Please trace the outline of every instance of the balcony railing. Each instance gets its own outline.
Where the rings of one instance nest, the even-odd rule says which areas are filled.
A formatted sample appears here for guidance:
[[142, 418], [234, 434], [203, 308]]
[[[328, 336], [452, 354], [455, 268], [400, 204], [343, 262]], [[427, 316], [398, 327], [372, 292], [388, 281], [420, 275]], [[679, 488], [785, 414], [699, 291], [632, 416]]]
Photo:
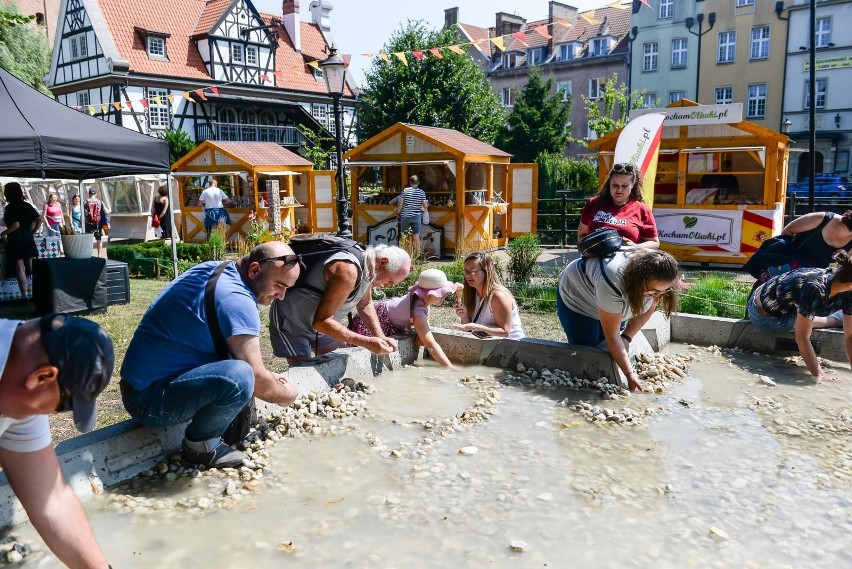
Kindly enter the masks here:
[[209, 124], [201, 123], [196, 125], [196, 141], [200, 143], [205, 140], [220, 141], [253, 141], [274, 142], [282, 145], [298, 147], [302, 145], [305, 138], [296, 126], [275, 126], [213, 122]]

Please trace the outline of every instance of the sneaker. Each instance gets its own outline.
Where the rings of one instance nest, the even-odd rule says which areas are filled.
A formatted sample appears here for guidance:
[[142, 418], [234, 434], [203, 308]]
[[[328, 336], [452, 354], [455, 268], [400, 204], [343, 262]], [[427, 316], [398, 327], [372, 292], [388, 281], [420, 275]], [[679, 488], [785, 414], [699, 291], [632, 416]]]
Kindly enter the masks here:
[[249, 457], [244, 453], [226, 444], [221, 442], [212, 450], [207, 452], [194, 450], [188, 447], [186, 439], [184, 440], [181, 451], [181, 455], [184, 460], [190, 463], [198, 465], [202, 465], [209, 468], [219, 468], [238, 467]]

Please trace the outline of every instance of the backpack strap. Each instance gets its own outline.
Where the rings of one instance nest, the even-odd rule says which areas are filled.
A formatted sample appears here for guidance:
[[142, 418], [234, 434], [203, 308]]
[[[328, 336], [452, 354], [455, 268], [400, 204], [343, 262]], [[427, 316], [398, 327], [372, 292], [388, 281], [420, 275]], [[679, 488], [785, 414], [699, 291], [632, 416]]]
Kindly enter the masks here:
[[483, 299], [471, 322], [476, 323], [484, 307], [486, 302], [490, 299], [490, 295], [489, 297]]
[[221, 263], [214, 271], [208, 280], [205, 287], [204, 300], [208, 327], [217, 354], [220, 360], [230, 359], [230, 355], [226, 341], [220, 329], [218, 317], [215, 306], [215, 289], [220, 276], [225, 269], [233, 261], [226, 261]]
[[[598, 257], [601, 274], [608, 285], [619, 298], [623, 296], [621, 292], [607, 275], [605, 270], [604, 259], [609, 259], [614, 255], [612, 254], [605, 257]], [[579, 260], [579, 272], [593, 290], [595, 288], [586, 271], [586, 258], [584, 257]]]

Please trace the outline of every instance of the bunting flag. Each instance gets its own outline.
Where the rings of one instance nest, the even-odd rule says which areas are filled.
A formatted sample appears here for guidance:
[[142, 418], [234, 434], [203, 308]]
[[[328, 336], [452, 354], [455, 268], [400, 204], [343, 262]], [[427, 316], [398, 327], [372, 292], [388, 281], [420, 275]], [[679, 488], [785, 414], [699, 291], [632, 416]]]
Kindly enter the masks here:
[[465, 55], [465, 51], [461, 49], [458, 45], [452, 45], [447, 47], [449, 50], [461, 55]]
[[652, 9], [653, 11], [653, 7], [649, 4], [648, 0], [639, 0], [641, 4], [642, 4]]
[[426, 58], [424, 54], [420, 51], [416, 50], [412, 50], [412, 54], [415, 58], [419, 60], [423, 60]]
[[[213, 95], [219, 96], [219, 88], [215, 86], [213, 86], [209, 89], [215, 94]], [[269, 79], [268, 75], [265, 75], [267, 82]]]
[[573, 24], [567, 19], [563, 19], [558, 21], [557, 20], [556, 24], [568, 28], [573, 27]]
[[404, 65], [408, 65], [407, 59], [405, 55], [405, 52], [394, 52], [392, 55], [401, 61]]
[[359, 55], [361, 55], [369, 59], [373, 58], [373, 54], [368, 52], [363, 52]]
[[[261, 74], [259, 78], [260, 78], [260, 80], [264, 82], [268, 82], [269, 80], [269, 76], [266, 74]], [[218, 92], [215, 92], [216, 95], [218, 95]]]
[[499, 37], [494, 37], [489, 40], [501, 51], [505, 49], [504, 45], [504, 41], [502, 36], [497, 36]]
[[351, 54], [344, 54], [343, 53], [342, 58], [344, 62], [344, 68], [347, 70], [351, 62]]
[[124, 103], [131, 112], [133, 111], [133, 105], [131, 101], [127, 100]]
[[283, 73], [282, 71], [276, 71], [274, 74], [276, 80], [276, 84], [279, 85], [283, 85], [284, 82]]
[[114, 108], [118, 111], [122, 110], [121, 109], [121, 102], [113, 102], [112, 104]]
[[523, 45], [528, 47], [528, 45], [526, 41], [526, 36], [525, 32], [521, 31], [510, 34], [512, 35], [511, 36], [511, 37], [516, 40], [522, 43]]
[[171, 106], [174, 106], [175, 102], [175, 95], [171, 94], [170, 94], [166, 97], [169, 102], [170, 102]]
[[[139, 100], [139, 101], [143, 108], [147, 110], [149, 107], [149, 103], [147, 99], [143, 98]], [[184, 92], [184, 96], [187, 96], [186, 92], [185, 94]]]
[[391, 61], [390, 60], [389, 56], [385, 53], [378, 53], [377, 56], [381, 59], [387, 62]]
[[157, 105], [161, 105], [162, 104], [161, 99], [159, 96], [154, 96], [152, 99]]
[[600, 21], [598, 20], [593, 19], [593, 17], [590, 17], [584, 14], [579, 14], [579, 16], [585, 20], [590, 24], [592, 25], [596, 25], [600, 24]]
[[430, 48], [429, 51], [435, 57], [439, 59], [442, 59], [443, 57], [441, 53], [439, 48]]
[[193, 92], [199, 96], [203, 101], [207, 101], [207, 99], [203, 92], [203, 89], [199, 88], [194, 91]]
[[74, 109], [80, 111], [82, 107], [78, 105], [73, 107]]
[[182, 95], [186, 100], [190, 102], [194, 102], [192, 98], [191, 97], [189, 92], [183, 92]]
[[102, 112], [102, 114], [106, 114], [107, 113], [108, 105], [103, 103], [100, 105]]
[[549, 34], [547, 30], [547, 25], [542, 25], [534, 28], [535, 29], [533, 30], [546, 39], [551, 39], [552, 35]]
[[311, 60], [313, 61], [308, 61], [307, 64], [308, 65], [314, 68], [319, 70], [320, 68], [318, 60]]
[[[621, 4], [620, 0], [617, 0], [611, 4], [606, 7], [611, 8], [622, 9], [626, 9], [629, 7], [626, 5]], [[642, 3], [647, 3], [647, 0], [645, 0], [646, 1]]]
[[95, 112], [95, 107], [92, 105], [88, 105], [88, 111], [91, 116], [94, 116]]

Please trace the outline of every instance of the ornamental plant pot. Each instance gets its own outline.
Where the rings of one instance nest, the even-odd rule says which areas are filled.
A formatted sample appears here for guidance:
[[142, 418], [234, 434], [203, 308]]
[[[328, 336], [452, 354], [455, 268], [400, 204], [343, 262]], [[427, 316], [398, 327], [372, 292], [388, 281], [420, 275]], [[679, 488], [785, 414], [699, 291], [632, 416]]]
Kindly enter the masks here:
[[72, 259], [80, 259], [89, 258], [92, 256], [94, 241], [94, 235], [90, 233], [67, 235], [61, 235], [62, 246], [65, 256]]

